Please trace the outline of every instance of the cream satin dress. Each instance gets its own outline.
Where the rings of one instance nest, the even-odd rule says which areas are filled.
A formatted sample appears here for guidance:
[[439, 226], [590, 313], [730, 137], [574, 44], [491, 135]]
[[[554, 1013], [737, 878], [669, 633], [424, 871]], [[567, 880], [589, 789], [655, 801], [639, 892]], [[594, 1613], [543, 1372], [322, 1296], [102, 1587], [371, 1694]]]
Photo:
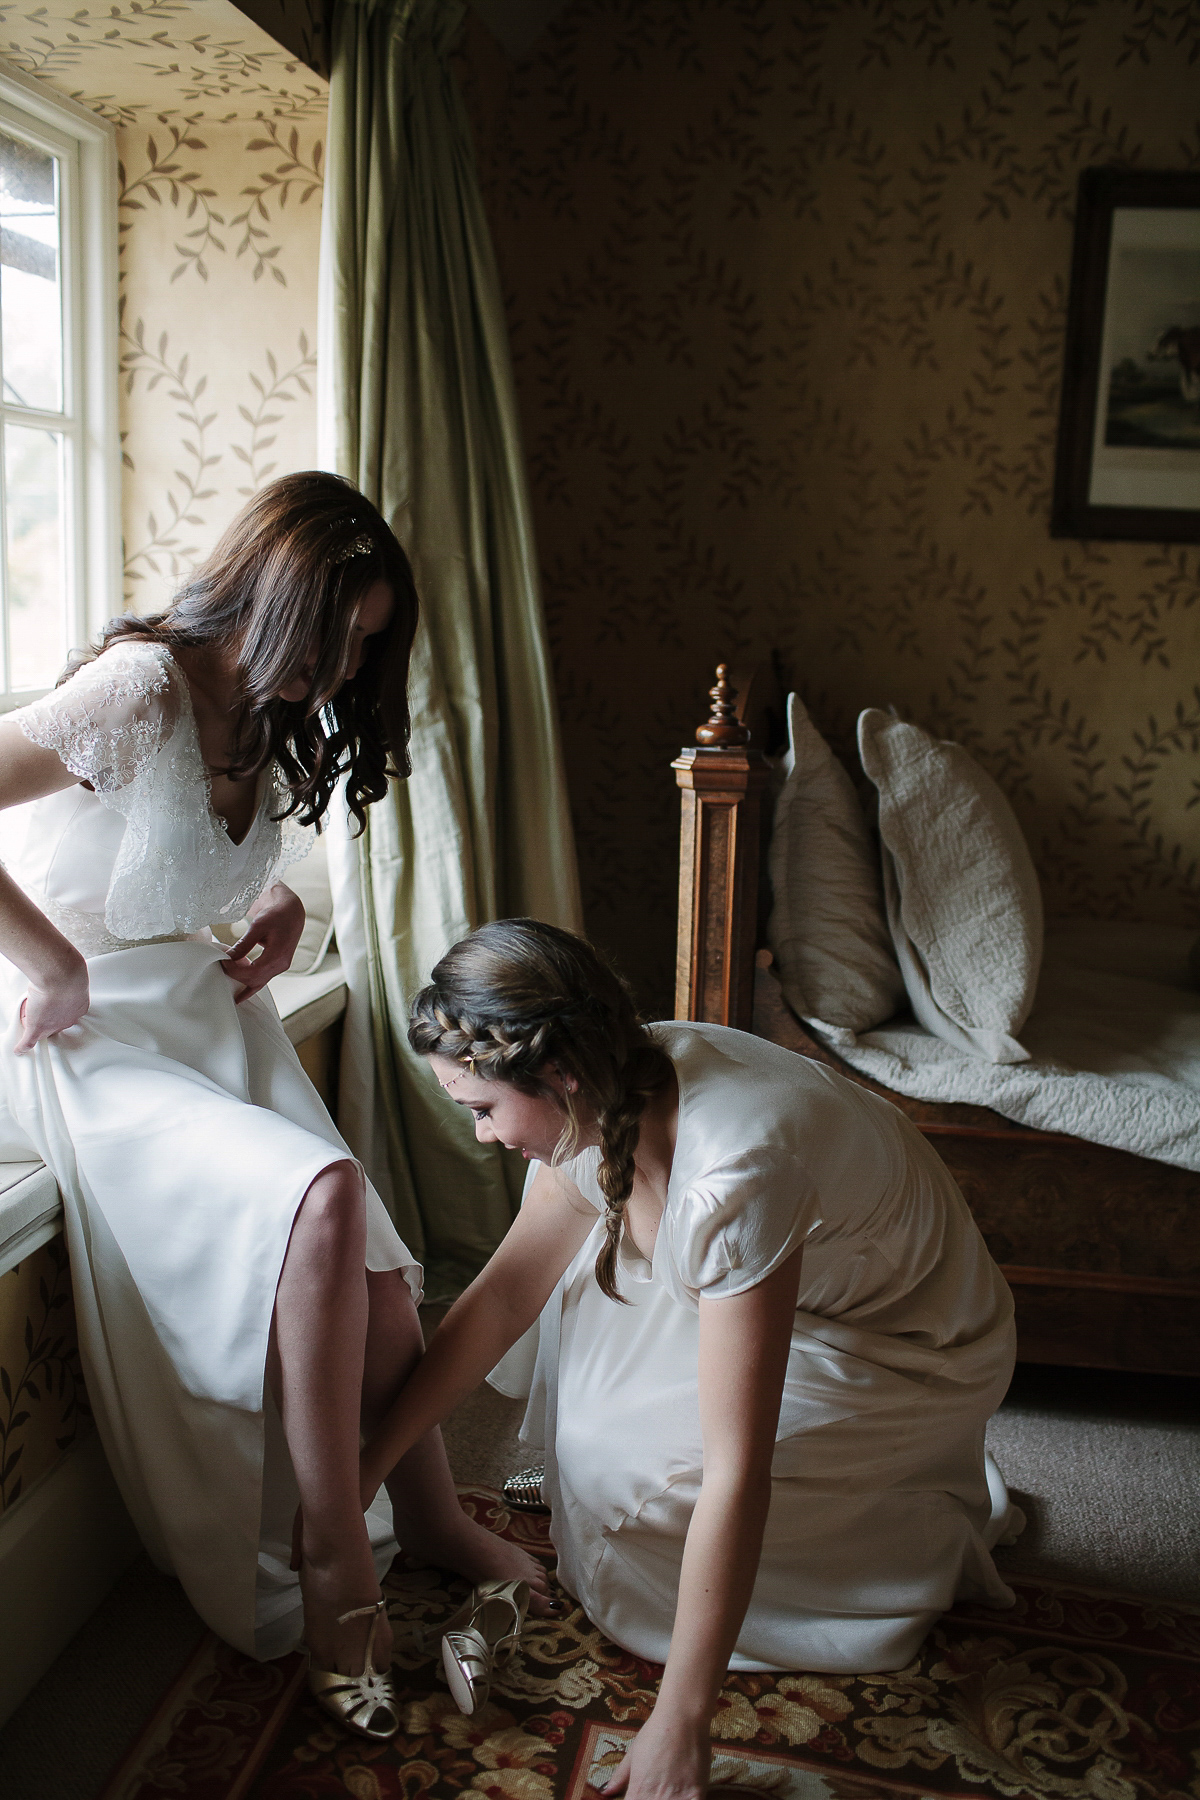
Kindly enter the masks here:
[[[295, 1647], [302, 1627], [298, 1586], [287, 1565], [297, 1491], [277, 1414], [263, 1380], [276, 1287], [296, 1212], [315, 1176], [350, 1154], [302, 1069], [265, 991], [238, 1006], [209, 925], [235, 920], [307, 845], [310, 833], [272, 821], [284, 794], [277, 769], [267, 772], [248, 836], [234, 845], [213, 812], [186, 680], [167, 650], [153, 644], [117, 643], [41, 701], [6, 716], [95, 791], [76, 785], [7, 815], [7, 869], [88, 959], [92, 1003], [79, 1025], [14, 1056], [25, 978], [0, 959], [7, 1154], [40, 1154], [61, 1186], [84, 1372], [104, 1449], [143, 1541], [159, 1566], [178, 1575], [201, 1617], [238, 1649], [268, 1659]], [[402, 1270], [417, 1300], [421, 1276], [373, 1189], [367, 1188], [367, 1267]], [[381, 1572], [396, 1549], [383, 1493], [367, 1518]]]
[[[711, 1025], [652, 1026], [679, 1076], [679, 1131], [666, 1204], [651, 1262], [623, 1238], [619, 1278], [624, 1307], [601, 1294], [592, 1269], [605, 1232], [599, 1222], [542, 1313], [523, 1441], [546, 1454], [546, 1490], [563, 1581], [609, 1638], [637, 1655], [663, 1662], [670, 1644], [684, 1541], [703, 1478], [697, 1372], [700, 1305], [744, 1293], [803, 1245], [802, 1272], [772, 1472], [772, 1497], [758, 1577], [738, 1643], [733, 1668], [866, 1672], [898, 1669], [911, 1659], [935, 1617], [961, 1596], [1012, 1605], [988, 1553], [1011, 1518], [1002, 1480], [984, 1453], [984, 1426], [1004, 1395], [1014, 1365], [1013, 1301], [946, 1166], [896, 1108], [822, 1066], [749, 1035]], [[563, 1166], [598, 1211], [597, 1150]], [[493, 1375], [496, 1386], [515, 1392], [522, 1358], [519, 1345]]]

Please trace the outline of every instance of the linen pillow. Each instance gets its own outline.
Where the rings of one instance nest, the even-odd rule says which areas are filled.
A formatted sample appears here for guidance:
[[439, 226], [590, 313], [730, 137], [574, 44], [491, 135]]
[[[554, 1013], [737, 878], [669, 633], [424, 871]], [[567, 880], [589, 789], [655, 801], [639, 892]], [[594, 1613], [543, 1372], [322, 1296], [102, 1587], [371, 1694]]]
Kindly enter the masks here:
[[849, 776], [816, 729], [797, 694], [788, 698], [789, 748], [783, 760], [784, 780], [776, 803], [770, 849], [770, 873], [774, 899], [767, 932], [786, 999], [799, 1017], [827, 1030], [864, 1031], [891, 1017], [903, 1002], [904, 986], [889, 939], [877, 860], [863, 812]]
[[870, 708], [859, 716], [858, 739], [863, 768], [878, 790], [885, 898], [893, 940], [914, 1015], [927, 1030], [966, 1051], [1000, 1064], [1028, 1060], [1028, 1053], [1016, 1038], [1033, 1005], [1042, 956], [1043, 912], [1036, 872], [1016, 817], [995, 781], [958, 745], [940, 740], [881, 711]]

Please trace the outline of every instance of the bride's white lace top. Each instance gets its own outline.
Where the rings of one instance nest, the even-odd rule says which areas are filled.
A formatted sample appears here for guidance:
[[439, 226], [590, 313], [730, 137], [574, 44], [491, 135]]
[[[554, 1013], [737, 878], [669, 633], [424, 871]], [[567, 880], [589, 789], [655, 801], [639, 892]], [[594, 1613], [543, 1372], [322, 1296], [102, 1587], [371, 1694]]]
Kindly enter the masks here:
[[236, 921], [285, 866], [306, 855], [313, 833], [291, 821], [277, 822], [287, 797], [280, 770], [273, 762], [260, 779], [257, 813], [245, 838], [235, 845], [213, 810], [209, 777], [204, 763], [187, 683], [180, 667], [162, 645], [120, 640], [43, 699], [7, 715], [36, 744], [55, 751], [65, 766], [91, 789], [72, 787], [32, 804], [23, 848], [9, 860], [10, 872], [86, 955], [152, 939], [185, 936], [222, 921]]

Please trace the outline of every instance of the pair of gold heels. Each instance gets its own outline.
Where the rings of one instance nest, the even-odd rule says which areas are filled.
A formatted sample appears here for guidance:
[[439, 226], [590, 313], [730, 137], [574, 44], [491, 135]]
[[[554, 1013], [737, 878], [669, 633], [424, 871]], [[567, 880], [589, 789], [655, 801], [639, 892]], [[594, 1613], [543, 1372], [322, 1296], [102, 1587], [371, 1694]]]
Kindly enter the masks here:
[[[526, 1581], [489, 1581], [476, 1586], [466, 1602], [444, 1626], [441, 1645], [443, 1665], [452, 1696], [461, 1713], [471, 1716], [487, 1703], [493, 1670], [507, 1662], [516, 1648], [529, 1606], [530, 1590]], [[374, 1667], [374, 1640], [379, 1619], [387, 1612], [383, 1598], [372, 1605], [351, 1610], [337, 1617], [339, 1626], [357, 1617], [372, 1617], [362, 1672], [355, 1676], [309, 1667], [308, 1685], [319, 1706], [342, 1725], [368, 1739], [385, 1742], [397, 1733], [400, 1723], [390, 1674]]]

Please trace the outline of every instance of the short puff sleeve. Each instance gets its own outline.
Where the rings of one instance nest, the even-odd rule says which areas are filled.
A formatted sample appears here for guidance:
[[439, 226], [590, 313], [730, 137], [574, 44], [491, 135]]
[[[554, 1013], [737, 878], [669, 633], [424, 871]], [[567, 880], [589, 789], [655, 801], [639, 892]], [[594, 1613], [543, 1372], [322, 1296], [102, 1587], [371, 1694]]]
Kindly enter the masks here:
[[816, 1187], [799, 1159], [756, 1147], [704, 1171], [669, 1201], [664, 1220], [670, 1264], [681, 1290], [676, 1297], [695, 1303], [700, 1298], [733, 1297], [759, 1284], [792, 1254], [821, 1221]]
[[560, 1166], [562, 1174], [575, 1184], [585, 1199], [602, 1214], [606, 1209], [606, 1201], [598, 1181], [598, 1173], [601, 1161], [601, 1150], [597, 1147], [589, 1147], [578, 1153], [575, 1157], [564, 1160]]
[[74, 675], [42, 699], [7, 715], [33, 744], [54, 751], [71, 774], [90, 784], [101, 798], [117, 793], [143, 775], [175, 732], [181, 713], [181, 701], [165, 655], [154, 645], [134, 641], [118, 642], [98, 657], [82, 665]]

